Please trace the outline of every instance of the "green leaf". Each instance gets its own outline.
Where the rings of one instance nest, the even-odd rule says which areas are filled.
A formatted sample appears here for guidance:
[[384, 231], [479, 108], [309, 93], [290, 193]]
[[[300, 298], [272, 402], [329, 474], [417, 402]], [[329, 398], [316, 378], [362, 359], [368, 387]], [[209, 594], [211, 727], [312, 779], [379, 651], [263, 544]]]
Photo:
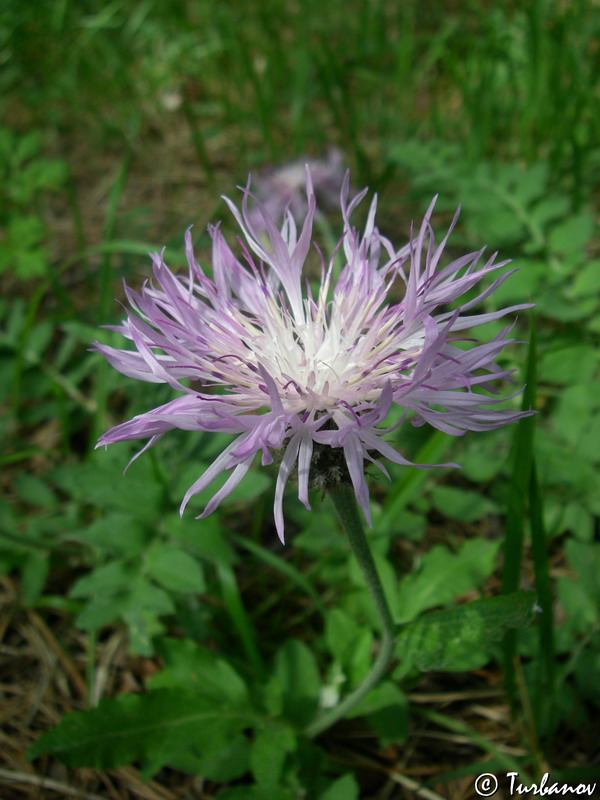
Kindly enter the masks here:
[[584, 298], [590, 295], [597, 296], [600, 291], [600, 259], [594, 259], [576, 272], [572, 285], [568, 289], [566, 293], [570, 296]]
[[441, 545], [435, 547], [423, 557], [416, 570], [404, 577], [399, 587], [398, 600], [395, 617], [397, 622], [405, 622], [412, 619], [425, 609], [448, 602], [463, 593], [479, 585], [494, 570], [496, 554], [500, 543], [477, 538], [465, 542], [462, 548], [454, 555]]
[[237, 734], [216, 749], [208, 749], [203, 755], [193, 744], [187, 749], [174, 750], [167, 736], [165, 746], [152, 753], [152, 758], [144, 761], [141, 771], [141, 777], [144, 782], [149, 779], [164, 766], [170, 766], [176, 769], [216, 781], [222, 782], [236, 779], [248, 772], [250, 764], [249, 758], [250, 754], [249, 744], [244, 734]]
[[252, 744], [250, 760], [252, 771], [258, 784], [266, 789], [277, 786], [280, 781], [287, 755], [296, 749], [296, 736], [290, 728], [280, 724], [273, 723], [259, 729], [256, 734]]
[[489, 658], [489, 644], [501, 638], [506, 629], [527, 627], [533, 617], [535, 596], [533, 592], [520, 591], [512, 594], [484, 599], [451, 609], [431, 612], [412, 622], [401, 629], [397, 639], [397, 652], [401, 662], [394, 677], [402, 677], [415, 668], [423, 672], [433, 670], [470, 670], [485, 663]]
[[104, 597], [129, 588], [139, 571], [139, 567], [130, 564], [123, 560], [115, 560], [99, 567], [78, 579], [70, 589], [69, 595], [76, 598], [85, 597]]
[[384, 681], [369, 692], [346, 716], [352, 718], [364, 715], [370, 725], [377, 734], [381, 744], [384, 746], [389, 743], [397, 743], [405, 740], [408, 733], [408, 702], [406, 696], [396, 684], [390, 681]]
[[349, 679], [350, 685], [357, 684], [370, 668], [373, 642], [373, 635], [368, 628], [358, 625], [351, 616], [341, 609], [335, 608], [328, 611], [325, 621], [325, 637], [330, 651]]
[[145, 566], [148, 573], [155, 580], [167, 589], [183, 592], [193, 592], [200, 593], [206, 591], [206, 586], [202, 569], [197, 560], [173, 544], [157, 542], [150, 547], [145, 559]]
[[569, 539], [564, 547], [569, 564], [577, 577], [560, 577], [558, 583], [558, 597], [561, 604], [569, 616], [569, 625], [576, 630], [585, 632], [597, 625], [600, 618], [600, 585], [598, 581], [598, 575], [600, 571], [600, 544], [594, 542], [590, 543]]
[[570, 216], [552, 227], [549, 234], [549, 247], [552, 252], [563, 254], [584, 254], [585, 247], [592, 237], [595, 230], [595, 221], [594, 214], [590, 211], [584, 211], [574, 216]]
[[209, 561], [232, 566], [237, 560], [235, 552], [226, 540], [217, 516], [211, 516], [206, 519], [201, 520], [182, 518], [177, 514], [170, 514], [160, 521], [160, 529], [165, 531], [170, 536], [186, 545], [186, 549]]
[[324, 792], [319, 795], [319, 800], [359, 800], [359, 786], [353, 774], [348, 773], [343, 776], [332, 783], [329, 786]]
[[21, 593], [25, 602], [31, 605], [35, 603], [44, 588], [49, 569], [49, 558], [46, 552], [39, 551], [31, 553], [27, 558], [22, 571], [21, 580]]
[[82, 610], [77, 616], [75, 620], [75, 625], [84, 630], [93, 630], [98, 629], [119, 619], [126, 612], [128, 605], [128, 600], [125, 594], [104, 596], [88, 601]]
[[60, 487], [77, 499], [102, 508], [119, 510], [134, 515], [139, 519], [147, 519], [155, 523], [160, 516], [163, 499], [163, 489], [157, 479], [150, 459], [137, 459], [123, 476], [123, 470], [127, 462], [122, 449], [115, 452], [96, 451], [93, 457], [86, 463], [59, 467], [50, 474]]
[[[216, 796], [216, 800], [265, 800], [264, 788], [257, 786], [235, 786], [237, 787], [228, 788], [221, 792]], [[295, 800], [298, 796], [293, 790], [280, 787], [269, 787], [268, 800]]]
[[146, 580], [143, 576], [139, 576], [133, 585], [131, 593], [129, 595], [129, 604], [132, 609], [143, 609], [147, 611], [152, 611], [158, 614], [170, 614], [174, 613], [175, 609], [173, 602], [169, 594], [162, 589]]
[[16, 476], [15, 483], [17, 493], [20, 499], [34, 506], [41, 508], [55, 509], [57, 505], [57, 500], [54, 493], [43, 479], [35, 475], [30, 475], [26, 473], [22, 473]]
[[597, 348], [587, 344], [577, 344], [550, 351], [542, 356], [539, 372], [540, 379], [561, 385], [570, 385], [591, 379], [597, 372], [599, 357]]
[[239, 733], [249, 724], [249, 720], [234, 709], [217, 704], [195, 693], [179, 689], [160, 689], [144, 694], [123, 694], [100, 702], [97, 708], [86, 712], [77, 712], [66, 715], [59, 725], [41, 736], [29, 750], [28, 757], [32, 759], [44, 754], [51, 754], [63, 763], [73, 766], [88, 766], [103, 769], [116, 768], [139, 759], [154, 761], [154, 766], [178, 763], [183, 752], [201, 757], [216, 756]]
[[273, 674], [266, 687], [265, 698], [268, 709], [275, 714], [282, 715], [291, 722], [301, 726], [306, 725], [314, 716], [317, 710], [321, 682], [313, 653], [302, 641], [295, 639], [288, 639], [276, 653]]
[[449, 486], [438, 485], [432, 488], [432, 501], [435, 508], [451, 518], [467, 523], [472, 522], [486, 515], [497, 511], [497, 505], [479, 493], [472, 491]]
[[149, 535], [149, 528], [140, 520], [128, 513], [114, 512], [106, 515], [92, 522], [84, 528], [77, 530], [71, 535], [81, 542], [108, 551], [113, 551], [122, 555], [135, 556], [146, 548]]
[[243, 709], [251, 707], [246, 684], [232, 666], [214, 652], [188, 639], [162, 638], [156, 642], [156, 650], [164, 663], [164, 668], [149, 679], [148, 684], [150, 688], [183, 688], [197, 693], [216, 702]]
[[532, 220], [539, 226], [544, 227], [553, 220], [562, 218], [566, 215], [569, 209], [569, 197], [562, 195], [550, 195], [540, 200], [530, 211]]
[[164, 633], [164, 627], [160, 621], [155, 611], [141, 607], [132, 607], [123, 610], [122, 616], [128, 628], [130, 650], [134, 654], [149, 656], [154, 655], [154, 649], [152, 641], [153, 637], [158, 636]]

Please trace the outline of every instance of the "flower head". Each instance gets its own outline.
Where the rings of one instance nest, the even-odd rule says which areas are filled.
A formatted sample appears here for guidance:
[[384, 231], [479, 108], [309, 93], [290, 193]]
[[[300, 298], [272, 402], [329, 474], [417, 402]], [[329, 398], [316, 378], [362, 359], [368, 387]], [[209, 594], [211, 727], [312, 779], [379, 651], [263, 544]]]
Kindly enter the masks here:
[[[152, 254], [155, 283], [145, 283], [140, 293], [125, 287], [131, 310], [118, 329], [134, 346], [131, 350], [95, 344], [117, 370], [136, 379], [169, 384], [179, 396], [104, 433], [98, 444], [148, 437], [147, 449], [171, 428], [227, 432], [236, 437], [188, 490], [181, 508], [225, 469], [231, 474], [200, 515], [207, 516], [240, 482], [260, 450], [264, 466], [281, 453], [275, 493], [274, 514], [278, 534], [283, 541], [282, 492], [293, 470], [297, 470], [299, 499], [309, 508], [309, 478], [326, 466], [330, 474], [350, 481], [369, 522], [369, 494], [364, 472], [365, 459], [385, 471], [377, 456], [405, 465], [411, 464], [383, 438], [390, 429], [380, 427], [393, 403], [412, 413], [412, 424], [427, 423], [450, 434], [491, 429], [516, 420], [522, 413], [496, 407], [500, 398], [490, 393], [496, 381], [511, 374], [495, 361], [508, 343], [509, 326], [488, 342], [461, 337], [461, 332], [500, 318], [525, 304], [489, 313], [469, 313], [515, 270], [505, 270], [506, 261], [484, 260], [482, 249], [442, 264], [442, 255], [457, 217], [437, 246], [430, 221], [435, 201], [431, 204], [419, 229], [399, 250], [375, 227], [376, 197], [371, 203], [364, 232], [358, 233], [349, 220], [366, 189], [350, 201], [347, 175], [340, 194], [343, 234], [336, 251], [327, 261], [322, 256], [319, 288], [314, 291], [302, 273], [311, 245], [316, 202], [309, 171], [306, 175], [306, 215], [299, 231], [289, 208], [280, 227], [246, 187], [240, 210], [225, 197], [244, 237], [239, 258], [228, 246], [218, 225], [209, 228], [212, 239], [212, 277], [207, 276], [194, 258], [190, 230], [186, 233], [187, 275], [173, 275], [160, 254]], [[470, 291], [492, 272], [498, 275], [486, 288]], [[263, 224], [254, 223], [257, 208]]]
[[[297, 160], [259, 174], [253, 178], [253, 192], [271, 217], [276, 220], [281, 218], [289, 208], [296, 222], [307, 215], [308, 207], [306, 192], [306, 168], [310, 171], [313, 189], [321, 210], [334, 208], [337, 204], [345, 173], [344, 163], [342, 154], [338, 149], [331, 147], [324, 158], [310, 158], [306, 161]], [[262, 230], [264, 226], [264, 219], [261, 206], [255, 205], [250, 211], [250, 219], [256, 230]], [[320, 214], [317, 208], [315, 214]]]

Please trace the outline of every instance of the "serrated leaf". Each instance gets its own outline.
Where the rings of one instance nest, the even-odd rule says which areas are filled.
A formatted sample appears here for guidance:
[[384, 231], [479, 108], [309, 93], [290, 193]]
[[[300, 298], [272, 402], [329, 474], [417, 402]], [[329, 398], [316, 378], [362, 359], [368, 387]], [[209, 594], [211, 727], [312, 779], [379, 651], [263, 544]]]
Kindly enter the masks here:
[[532, 592], [520, 591], [509, 595], [487, 598], [447, 610], [431, 612], [401, 628], [397, 638], [397, 652], [401, 662], [395, 674], [398, 678], [416, 668], [423, 672], [433, 670], [470, 670], [485, 663], [489, 658], [489, 643], [500, 639], [507, 628], [525, 628], [533, 619], [535, 596]]
[[122, 617], [128, 628], [129, 640], [129, 647], [131, 652], [137, 655], [151, 656], [154, 654], [153, 637], [158, 636], [164, 633], [164, 627], [158, 618], [156, 611], [139, 607], [128, 607], [122, 613]]
[[174, 750], [167, 737], [164, 747], [153, 753], [152, 759], [146, 759], [143, 764], [140, 775], [143, 781], [148, 780], [162, 768], [166, 766], [216, 781], [223, 782], [237, 779], [249, 771], [250, 746], [244, 734], [237, 734], [221, 746], [202, 755], [200, 751], [192, 742], [187, 749]]
[[248, 718], [227, 707], [219, 705], [195, 693], [177, 689], [160, 689], [144, 694], [123, 694], [100, 702], [97, 708], [90, 711], [67, 714], [59, 725], [41, 736], [29, 750], [28, 757], [32, 759], [44, 754], [51, 754], [63, 763], [73, 766], [88, 766], [103, 769], [116, 768], [140, 759], [150, 760], [167, 765], [178, 759], [183, 751], [206, 757], [226, 747], [231, 738], [242, 731], [249, 723]]
[[398, 622], [409, 621], [425, 609], [448, 602], [466, 591], [479, 585], [494, 569], [496, 555], [500, 542], [478, 538], [467, 541], [457, 553], [452, 553], [440, 544], [424, 555], [418, 568], [402, 579], [399, 588], [395, 617]]
[[138, 519], [151, 519], [154, 523], [159, 516], [163, 500], [163, 489], [157, 479], [149, 459], [137, 459], [123, 476], [123, 470], [128, 460], [122, 456], [110, 452], [96, 451], [92, 459], [86, 463], [59, 467], [50, 474], [60, 487], [77, 499], [102, 508], [119, 510], [135, 515]]
[[130, 587], [139, 570], [138, 566], [134, 566], [123, 560], [114, 560], [107, 564], [100, 566], [91, 572], [81, 577], [74, 583], [69, 592], [70, 596], [75, 598], [88, 597], [105, 597]]
[[88, 601], [82, 610], [77, 616], [75, 620], [75, 625], [84, 630], [93, 630], [98, 629], [120, 618], [127, 611], [128, 601], [126, 595], [122, 594], [118, 595], [110, 595], [106, 597], [101, 597]]
[[131, 514], [115, 512], [102, 517], [89, 524], [83, 529], [76, 530], [72, 535], [79, 541], [107, 551], [113, 551], [123, 555], [134, 556], [145, 549], [150, 534], [147, 526], [140, 520]]
[[164, 662], [164, 668], [149, 679], [148, 684], [150, 688], [180, 687], [214, 700], [242, 709], [249, 708], [250, 703], [246, 684], [232, 666], [214, 652], [188, 639], [179, 640], [170, 638], [164, 638], [157, 641], [156, 650]]
[[165, 588], [181, 592], [191, 592], [200, 593], [206, 590], [203, 570], [196, 559], [173, 544], [156, 542], [150, 548], [146, 556], [145, 563], [146, 570], [150, 576]]
[[152, 611], [158, 614], [170, 614], [175, 611], [175, 607], [170, 595], [164, 590], [148, 581], [143, 576], [139, 576], [133, 585], [131, 593], [129, 595], [129, 604], [132, 609], [143, 609], [147, 611]]

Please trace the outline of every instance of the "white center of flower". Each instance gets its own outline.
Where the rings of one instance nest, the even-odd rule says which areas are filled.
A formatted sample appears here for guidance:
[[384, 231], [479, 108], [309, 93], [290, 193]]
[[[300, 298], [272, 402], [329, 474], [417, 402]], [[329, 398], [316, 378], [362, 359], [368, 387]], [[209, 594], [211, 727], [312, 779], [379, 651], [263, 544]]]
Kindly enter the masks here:
[[[376, 310], [373, 301], [366, 300], [358, 309], [339, 299], [330, 302], [326, 314], [321, 307], [309, 315], [307, 307], [306, 321], [299, 324], [273, 300], [269, 301], [269, 314], [263, 317], [260, 330], [244, 317], [239, 320], [248, 331], [247, 349], [243, 357], [256, 365], [260, 363], [274, 380], [286, 411], [295, 412], [331, 410], [343, 405], [354, 406], [378, 399], [387, 380], [397, 383], [406, 377], [406, 371], [423, 348], [424, 332], [422, 326], [416, 331], [405, 333], [400, 327], [399, 320], [386, 308]], [[264, 390], [259, 390], [258, 402], [264, 406]], [[256, 376], [247, 383], [256, 386]]]

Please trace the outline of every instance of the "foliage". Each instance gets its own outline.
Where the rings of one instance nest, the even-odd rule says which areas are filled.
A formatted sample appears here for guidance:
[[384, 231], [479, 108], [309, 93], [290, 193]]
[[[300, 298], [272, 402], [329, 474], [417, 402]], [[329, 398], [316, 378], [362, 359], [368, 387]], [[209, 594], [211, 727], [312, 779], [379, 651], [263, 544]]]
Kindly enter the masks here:
[[2, 187], [0, 195], [0, 225], [6, 245], [0, 252], [0, 273], [10, 271], [20, 278], [28, 278], [44, 274], [47, 270], [47, 253], [43, 245], [46, 237], [46, 227], [41, 211], [42, 199], [50, 192], [56, 192], [63, 187], [67, 172], [67, 163], [61, 159], [53, 159], [42, 156], [42, 137], [38, 131], [32, 131], [20, 136], [8, 128], [0, 128], [0, 180]]
[[[88, 642], [87, 681], [99, 668], [93, 645], [116, 627], [127, 631], [128, 657], [150, 666], [141, 691], [124, 691], [70, 714], [36, 740], [28, 756], [50, 755], [67, 764], [111, 768], [137, 762], [146, 780], [168, 767], [206, 778], [218, 799], [351, 800], [364, 796], [364, 732], [380, 766], [389, 758], [410, 766], [412, 741], [422, 725], [446, 728], [471, 745], [457, 768], [464, 775], [482, 771], [478, 753], [489, 753], [491, 768], [544, 771], [547, 764], [576, 763], [558, 743], [577, 740], [598, 715], [600, 649], [598, 516], [600, 267], [597, 232], [599, 11], [592, 2], [515, 4], [367, 3], [296, 4], [277, 0], [255, 5], [194, 0], [184, 4], [74, 1], [27, 4], [11, 0], [0, 9], [3, 126], [0, 132], [0, 202], [2, 297], [0, 304], [0, 458], [8, 501], [0, 505], [0, 574], [18, 577], [21, 605], [48, 618], [65, 614]], [[117, 321], [119, 281], [130, 273], [148, 275], [146, 253], [197, 218], [203, 225], [215, 213], [212, 199], [257, 166], [321, 152], [332, 143], [341, 148], [353, 170], [353, 183], [379, 190], [381, 229], [406, 232], [435, 192], [448, 218], [460, 202], [462, 213], [454, 236], [475, 251], [487, 240], [520, 269], [487, 300], [488, 307], [534, 300], [536, 340], [525, 368], [525, 345], [507, 356], [538, 412], [534, 425], [455, 438], [402, 424], [389, 438], [417, 463], [459, 462], [462, 471], [390, 469], [391, 483], [373, 471], [373, 553], [398, 628], [394, 666], [345, 721], [317, 742], [305, 739], [305, 725], [354, 689], [369, 670], [381, 636], [369, 594], [327, 499], [314, 492], [310, 513], [289, 497], [289, 545], [280, 547], [271, 526], [272, 471], [257, 465], [216, 514], [202, 521], [176, 513], [180, 496], [223, 446], [221, 437], [175, 434], [122, 470], [133, 453], [126, 445], [93, 451], [97, 435], [109, 425], [168, 399], [160, 385], [137, 386], [111, 372], [87, 348], [94, 337], [113, 344], [113, 333], [97, 326]], [[485, 676], [505, 679], [516, 759], [449, 706], [443, 715], [413, 702], [413, 693], [439, 698], [439, 687], [473, 686]], [[165, 213], [176, 213], [184, 181], [193, 193], [169, 234], [164, 233]], [[522, 314], [515, 338], [534, 340]], [[351, 756], [339, 758], [347, 734], [355, 731]], [[198, 224], [194, 233], [202, 251], [206, 243]]]

